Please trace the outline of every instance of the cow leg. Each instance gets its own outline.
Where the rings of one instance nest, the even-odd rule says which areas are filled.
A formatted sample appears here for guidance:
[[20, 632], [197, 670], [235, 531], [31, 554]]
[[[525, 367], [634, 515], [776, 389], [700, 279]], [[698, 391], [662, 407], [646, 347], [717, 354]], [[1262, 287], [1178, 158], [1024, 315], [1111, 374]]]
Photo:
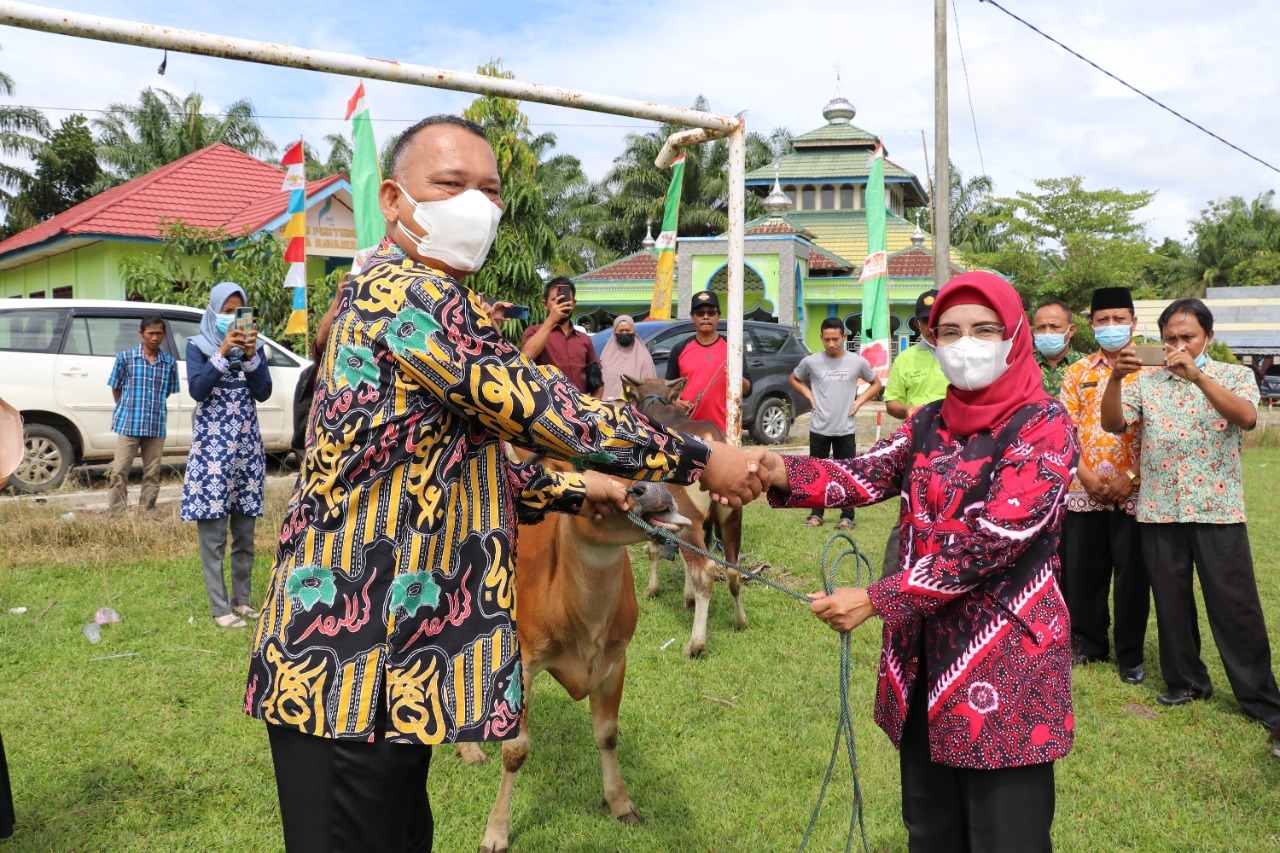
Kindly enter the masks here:
[[645, 591], [646, 597], [657, 597], [659, 593], [659, 576], [661, 545], [652, 540], [647, 540], [647, 548], [650, 570], [648, 584]]
[[698, 657], [705, 651], [707, 640], [707, 626], [709, 607], [714, 579], [715, 565], [711, 560], [695, 555], [685, 563], [687, 576], [691, 576], [694, 596], [694, 613], [691, 637], [684, 651], [685, 657]]
[[470, 742], [464, 743], [457, 743], [455, 747], [455, 752], [464, 764], [471, 765], [477, 765], [487, 763], [488, 758], [482, 750], [478, 743]]
[[621, 822], [636, 825], [645, 823], [628, 796], [617, 756], [618, 713], [623, 689], [625, 670], [625, 652], [615, 663], [611, 670], [591, 692], [589, 698], [595, 741], [600, 751], [605, 801], [613, 816]]
[[[724, 544], [726, 561], [735, 565], [739, 563], [742, 532], [742, 509], [725, 510], [720, 520], [720, 535]], [[741, 598], [742, 576], [737, 572], [728, 570], [728, 584], [734, 605], [734, 627], [738, 630], [746, 629], [749, 624]]]
[[522, 675], [526, 705], [521, 714], [519, 734], [517, 738], [502, 742], [502, 772], [498, 794], [490, 814], [479, 853], [503, 853], [508, 850], [511, 818], [511, 804], [516, 774], [528, 756], [531, 744], [528, 727], [530, 687], [536, 673], [524, 668]]

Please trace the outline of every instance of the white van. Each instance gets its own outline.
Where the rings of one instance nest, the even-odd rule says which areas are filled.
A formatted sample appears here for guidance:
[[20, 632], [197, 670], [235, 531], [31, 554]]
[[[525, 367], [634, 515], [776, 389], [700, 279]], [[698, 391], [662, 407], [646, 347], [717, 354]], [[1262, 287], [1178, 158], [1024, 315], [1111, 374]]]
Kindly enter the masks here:
[[[40, 300], [10, 300], [0, 301], [0, 396], [21, 413], [24, 421], [25, 458], [9, 483], [20, 491], [41, 492], [57, 488], [74, 464], [112, 461], [117, 438], [110, 428], [114, 406], [112, 390], [107, 384], [117, 353], [138, 346], [140, 321], [144, 316], [160, 316], [168, 327], [163, 349], [177, 360], [181, 391], [169, 398], [165, 454], [186, 454], [191, 444], [194, 401], [189, 394], [185, 363], [187, 339], [198, 335], [202, 309], [150, 303], [76, 299]], [[267, 360], [272, 378], [272, 397], [258, 405], [258, 416], [266, 452], [284, 454], [290, 450], [293, 428], [293, 398], [298, 379], [309, 362], [261, 335], [258, 343]]]

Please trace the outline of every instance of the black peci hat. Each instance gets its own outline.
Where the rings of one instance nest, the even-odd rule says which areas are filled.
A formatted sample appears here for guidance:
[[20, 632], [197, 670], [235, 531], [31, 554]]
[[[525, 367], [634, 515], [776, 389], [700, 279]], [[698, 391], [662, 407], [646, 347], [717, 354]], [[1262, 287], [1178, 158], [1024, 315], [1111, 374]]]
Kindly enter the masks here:
[[1130, 289], [1126, 287], [1107, 287], [1095, 289], [1092, 295], [1090, 313], [1108, 309], [1127, 309], [1134, 312], [1135, 306]]

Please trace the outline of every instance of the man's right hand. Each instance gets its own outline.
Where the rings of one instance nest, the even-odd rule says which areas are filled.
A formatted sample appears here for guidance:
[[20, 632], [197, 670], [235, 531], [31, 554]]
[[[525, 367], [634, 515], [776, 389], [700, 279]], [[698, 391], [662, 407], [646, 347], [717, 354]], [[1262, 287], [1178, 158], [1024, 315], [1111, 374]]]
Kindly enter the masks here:
[[693, 409], [693, 402], [694, 401], [682, 398], [677, 398], [671, 402], [671, 405], [687, 415]]
[[1113, 379], [1122, 379], [1141, 370], [1143, 366], [1134, 346], [1131, 342], [1123, 348], [1117, 355], [1111, 374]]
[[738, 508], [750, 502], [768, 487], [772, 472], [762, 466], [757, 459], [749, 457], [748, 453], [738, 448], [719, 442], [708, 442], [711, 452], [704, 471], [699, 481], [699, 486], [710, 493], [723, 505]]
[[1115, 501], [1110, 492], [1108, 485], [1095, 471], [1081, 464], [1077, 470], [1077, 476], [1086, 492], [1096, 501], [1101, 504], [1109, 505]]
[[557, 296], [549, 305], [546, 323], [552, 326], [558, 325], [568, 317], [572, 309], [572, 302], [566, 298], [561, 298]]

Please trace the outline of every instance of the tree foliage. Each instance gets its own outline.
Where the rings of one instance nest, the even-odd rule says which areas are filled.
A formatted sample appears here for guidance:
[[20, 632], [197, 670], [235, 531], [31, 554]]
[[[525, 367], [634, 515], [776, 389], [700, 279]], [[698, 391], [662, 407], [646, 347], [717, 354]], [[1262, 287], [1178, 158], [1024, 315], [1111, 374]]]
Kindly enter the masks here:
[[[50, 131], [50, 127], [46, 118], [38, 109], [6, 105], [0, 107], [0, 156], [7, 158], [35, 159]], [[23, 167], [0, 161], [0, 206], [7, 207], [14, 195], [29, 187], [34, 176]], [[7, 74], [0, 71], [0, 94], [11, 96], [16, 89], [14, 80]]]
[[[297, 353], [307, 355], [305, 342], [299, 337], [284, 338], [284, 330], [292, 310], [292, 292], [283, 287], [286, 270], [281, 243], [269, 232], [235, 235], [224, 230], [191, 226], [177, 219], [162, 221], [163, 242], [159, 252], [133, 255], [121, 260], [119, 270], [129, 299], [206, 309], [212, 287], [218, 282], [233, 281], [244, 289], [250, 306], [256, 309], [256, 321], [265, 334], [278, 341], [289, 340]], [[332, 299], [341, 271], [308, 282], [309, 322], [308, 340], [313, 339], [317, 324]]]
[[10, 200], [3, 235], [9, 236], [47, 219], [92, 197], [92, 188], [100, 174], [94, 141], [84, 115], [72, 115], [67, 117], [40, 147], [35, 156], [36, 168], [32, 181]]
[[[543, 281], [542, 272], [553, 268], [556, 262], [557, 236], [550, 226], [542, 187], [538, 180], [539, 160], [529, 123], [516, 100], [489, 96], [479, 96], [467, 108], [462, 115], [484, 128], [497, 161], [505, 210], [494, 243], [484, 267], [469, 279], [469, 286], [481, 293], [538, 309], [542, 294]], [[479, 74], [510, 79], [514, 74], [503, 69], [500, 59], [478, 67]]]
[[1144, 225], [1134, 217], [1156, 195], [1152, 192], [1127, 193], [1117, 189], [1086, 190], [1080, 176], [1034, 181], [1038, 192], [1018, 192], [1015, 197], [998, 198], [981, 218], [988, 231], [991, 250], [969, 253], [973, 263], [1011, 275], [1018, 290], [1034, 303], [1057, 297], [1078, 310], [1087, 306], [1094, 288], [1113, 286], [1133, 287], [1146, 267], [1149, 248]]
[[246, 98], [230, 104], [221, 115], [203, 112], [203, 97], [196, 91], [180, 99], [168, 90], [147, 88], [141, 92], [137, 104], [113, 103], [93, 124], [98, 133], [98, 158], [104, 169], [98, 188], [103, 189], [133, 179], [213, 144], [220, 142], [256, 157], [267, 157], [278, 150], [259, 125], [252, 103]]

